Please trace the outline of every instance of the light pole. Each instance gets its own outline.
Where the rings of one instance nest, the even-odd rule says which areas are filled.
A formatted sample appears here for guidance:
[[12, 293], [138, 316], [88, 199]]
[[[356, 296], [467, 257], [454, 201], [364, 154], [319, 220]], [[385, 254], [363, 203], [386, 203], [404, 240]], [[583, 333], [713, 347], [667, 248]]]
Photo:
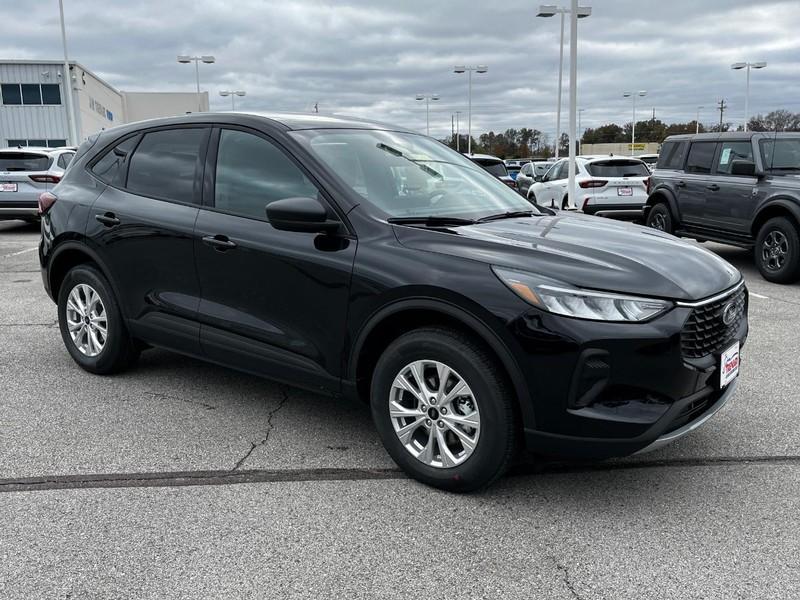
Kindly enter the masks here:
[[581, 108], [577, 110], [578, 114], [577, 116], [578, 120], [577, 143], [578, 146], [577, 151], [579, 155], [580, 153], [581, 142], [582, 136], [582, 132], [583, 132], [581, 124], [581, 119], [582, 113], [587, 109]]
[[750, 74], [750, 69], [761, 69], [767, 66], [767, 63], [763, 61], [757, 62], [739, 62], [731, 65], [731, 69], [736, 70], [746, 69], [746, 89], [745, 108], [744, 131], [748, 131], [749, 111]]
[[[555, 158], [559, 158], [559, 150], [561, 130], [560, 129], [561, 119], [562, 97], [563, 64], [564, 44], [565, 15], [570, 14], [570, 9], [561, 7], [554, 5], [541, 5], [536, 17], [551, 17], [556, 14], [560, 14], [560, 43], [559, 66], [558, 89], [556, 137]], [[578, 18], [584, 18], [591, 15], [591, 7], [578, 7], [577, 12]]]
[[471, 105], [472, 75], [473, 71], [480, 73], [486, 73], [488, 70], [488, 66], [484, 65], [470, 66], [462, 66], [454, 66], [454, 73], [461, 74], [467, 72], [468, 74], [468, 154], [471, 155]]
[[73, 104], [72, 85], [72, 79], [69, 64], [65, 29], [65, 25], [63, 5], [63, 0], [59, 0], [60, 20], [61, 32], [64, 58], [62, 82], [66, 99], [68, 130], [67, 138], [72, 138], [67, 140], [68, 145], [73, 144], [77, 145], [79, 142], [74, 110]]
[[638, 92], [624, 92], [622, 97], [628, 98], [628, 97], [632, 98], [633, 106], [632, 134], [631, 143], [631, 156], [635, 155], [634, 154], [635, 136], [636, 114], [636, 97], [645, 97], [647, 94], [647, 92], [643, 90]]
[[456, 150], [460, 153], [460, 133], [459, 129], [460, 121], [460, 114], [462, 114], [462, 111], [455, 111], [456, 127]]
[[235, 97], [238, 96], [242, 97], [246, 95], [246, 92], [242, 90], [223, 90], [219, 92], [219, 96], [225, 97], [230, 96], [232, 104], [232, 111], [235, 111]]
[[696, 121], [696, 134], [699, 134], [699, 122], [700, 110], [704, 109], [704, 106], [698, 106], [697, 108]]
[[436, 101], [440, 98], [438, 94], [416, 94], [416, 100], [419, 101], [425, 100], [426, 104], [426, 135], [430, 136], [429, 125], [429, 106], [431, 100]]
[[215, 63], [215, 57], [209, 55], [197, 56], [179, 55], [177, 58], [178, 63], [186, 64], [194, 62], [196, 67], [196, 90], [198, 102], [198, 112], [202, 112], [202, 106], [200, 94], [199, 63], [202, 62], [208, 64]]

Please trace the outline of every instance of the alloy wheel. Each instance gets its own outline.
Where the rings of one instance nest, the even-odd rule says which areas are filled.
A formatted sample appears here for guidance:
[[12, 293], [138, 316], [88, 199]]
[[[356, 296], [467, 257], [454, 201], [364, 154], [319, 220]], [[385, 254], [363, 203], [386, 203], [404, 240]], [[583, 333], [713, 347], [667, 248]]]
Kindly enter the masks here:
[[390, 389], [389, 412], [394, 430], [405, 449], [424, 464], [438, 468], [450, 468], [461, 464], [469, 458], [478, 445], [481, 423], [479, 409], [475, 396], [466, 381], [454, 370], [442, 362], [431, 360], [418, 360], [407, 365], [397, 374]]
[[781, 269], [785, 263], [789, 251], [789, 247], [787, 238], [781, 231], [773, 230], [768, 233], [763, 242], [761, 251], [763, 262], [767, 270], [773, 271], [777, 271]]
[[95, 357], [102, 352], [107, 340], [108, 330], [107, 317], [105, 307], [99, 294], [91, 286], [82, 283], [77, 285], [71, 290], [67, 300], [66, 311], [67, 326], [71, 339], [80, 352], [88, 357]]
[[660, 213], [655, 213], [651, 218], [650, 223], [650, 227], [657, 230], [662, 231], [666, 231], [666, 218], [664, 214]]

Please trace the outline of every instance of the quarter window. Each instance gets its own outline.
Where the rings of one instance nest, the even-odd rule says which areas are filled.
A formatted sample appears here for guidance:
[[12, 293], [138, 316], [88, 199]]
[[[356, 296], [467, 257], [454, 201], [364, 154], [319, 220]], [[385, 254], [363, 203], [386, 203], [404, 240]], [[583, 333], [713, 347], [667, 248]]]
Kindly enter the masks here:
[[300, 169], [274, 144], [259, 136], [236, 130], [222, 130], [220, 134], [215, 181], [215, 208], [247, 217], [266, 219], [266, 206], [273, 201], [293, 197], [318, 197], [317, 188], [308, 180]]
[[177, 129], [156, 131], [145, 134], [131, 158], [126, 188], [133, 193], [147, 196], [188, 203], [196, 202], [195, 188], [199, 188], [200, 159], [209, 131], [204, 128], [181, 128]]
[[66, 169], [71, 161], [74, 155], [73, 153], [68, 152], [60, 155], [57, 163], [60, 168]]
[[699, 142], [692, 143], [690, 149], [686, 167], [686, 171], [692, 173], [710, 173], [716, 146], [716, 142]]
[[124, 186], [127, 167], [130, 154], [136, 146], [139, 136], [134, 136], [125, 140], [107, 152], [100, 160], [96, 162], [92, 168], [92, 172], [103, 181], [109, 184], [120, 187]]
[[663, 145], [660, 153], [656, 168], [661, 169], [682, 170], [687, 146], [687, 142], [668, 142]]
[[730, 174], [733, 161], [748, 161], [753, 162], [753, 156], [752, 145], [750, 141], [742, 141], [740, 142], [725, 142], [721, 143], [721, 147], [716, 169], [716, 174]]

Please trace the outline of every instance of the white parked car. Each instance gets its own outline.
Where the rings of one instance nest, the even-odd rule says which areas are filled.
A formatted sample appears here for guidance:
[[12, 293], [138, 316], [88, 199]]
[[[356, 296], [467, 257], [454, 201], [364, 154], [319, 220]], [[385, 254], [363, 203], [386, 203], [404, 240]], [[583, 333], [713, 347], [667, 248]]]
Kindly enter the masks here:
[[640, 218], [648, 196], [648, 184], [650, 172], [646, 164], [637, 158], [629, 157], [601, 156], [592, 157], [582, 156], [576, 158], [576, 181], [578, 196], [575, 203], [570, 203], [568, 197], [568, 159], [559, 160], [549, 169], [540, 182], [534, 182], [528, 189], [527, 198], [536, 205], [559, 209], [576, 208], [587, 214], [612, 217], [633, 219]]
[[28, 221], [36, 221], [39, 215], [38, 200], [41, 193], [49, 190], [60, 181], [75, 153], [75, 147], [49, 148], [25, 147], [0, 149], [0, 220], [21, 219]]
[[644, 162], [648, 167], [651, 172], [653, 171], [655, 167], [658, 160], [659, 154], [642, 154], [636, 157]]

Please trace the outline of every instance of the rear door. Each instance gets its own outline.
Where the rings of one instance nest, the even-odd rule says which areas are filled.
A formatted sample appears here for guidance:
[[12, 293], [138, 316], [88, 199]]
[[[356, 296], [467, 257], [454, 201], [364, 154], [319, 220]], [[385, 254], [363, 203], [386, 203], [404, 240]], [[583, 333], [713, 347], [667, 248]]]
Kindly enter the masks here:
[[308, 388], [338, 391], [340, 379], [351, 275], [356, 249], [355, 237], [284, 231], [273, 228], [266, 218], [266, 207], [270, 202], [291, 197], [316, 197], [328, 206], [331, 218], [337, 218], [332, 205], [300, 163], [273, 139], [262, 133], [242, 128], [227, 127], [215, 130], [206, 183], [212, 203], [201, 210], [197, 221], [195, 247], [196, 261], [202, 292], [199, 314], [202, 325], [201, 340], [206, 355], [216, 361]]
[[708, 227], [716, 225], [709, 205], [708, 198], [715, 184], [715, 178], [711, 173], [717, 146], [717, 141], [691, 142], [686, 163], [684, 176], [678, 184], [678, 201], [681, 213], [681, 221], [689, 225]]
[[719, 227], [732, 232], [749, 234], [753, 210], [758, 198], [753, 194], [758, 180], [755, 176], [731, 175], [733, 161], [746, 161], [755, 162], [752, 140], [742, 140], [740, 141], [725, 141], [720, 143], [715, 157], [713, 174], [714, 178], [710, 185], [706, 201], [710, 217]]
[[194, 261], [193, 231], [201, 199], [202, 177], [210, 128], [201, 126], [161, 128], [130, 136], [89, 164], [94, 175], [109, 184], [92, 206], [87, 226], [87, 238], [95, 247], [111, 273], [116, 292], [133, 334], [155, 345], [161, 345], [196, 355], [200, 354], [197, 314], [200, 292]]

